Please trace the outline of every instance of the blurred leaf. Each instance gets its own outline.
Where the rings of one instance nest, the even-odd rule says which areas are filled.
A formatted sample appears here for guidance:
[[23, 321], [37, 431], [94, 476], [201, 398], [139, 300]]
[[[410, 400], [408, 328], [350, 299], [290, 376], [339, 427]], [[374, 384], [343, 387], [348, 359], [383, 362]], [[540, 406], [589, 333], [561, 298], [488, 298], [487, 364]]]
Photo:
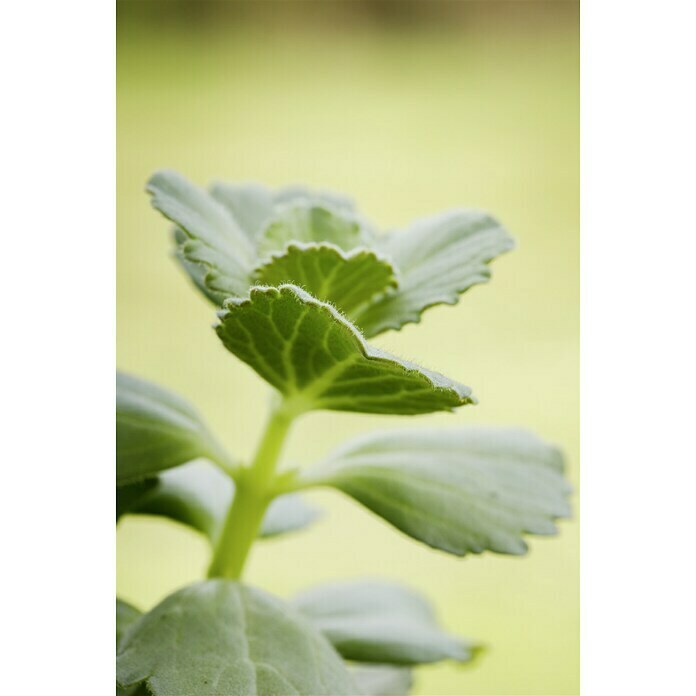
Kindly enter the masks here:
[[140, 611], [128, 603], [117, 598], [116, 603], [116, 642], [117, 648], [126, 629], [136, 621], [141, 615]]
[[390, 665], [360, 665], [349, 669], [350, 674], [356, 683], [361, 694], [368, 696], [407, 696], [413, 684], [412, 672], [409, 668], [397, 667]]
[[146, 682], [154, 696], [172, 696], [176, 694], [195, 696], [295, 694], [337, 696], [355, 696], [357, 689], [342, 661], [328, 642], [299, 614], [279, 600], [257, 589], [226, 580], [207, 580], [174, 593], [134, 624], [122, 641], [117, 660], [117, 678], [123, 688]]
[[306, 503], [302, 497], [296, 494], [287, 494], [274, 499], [270, 505], [263, 520], [261, 531], [261, 537], [268, 538], [289, 532], [300, 530], [316, 521], [322, 514], [317, 508]]
[[406, 323], [419, 322], [422, 312], [435, 304], [457, 304], [460, 295], [475, 284], [486, 282], [490, 277], [489, 261], [513, 247], [513, 241], [497, 221], [483, 212], [462, 210], [443, 213], [416, 221], [403, 231], [397, 231], [377, 238], [376, 247], [393, 262], [399, 273], [399, 288], [373, 302], [354, 318], [366, 336], [370, 337], [389, 329], [399, 329]]
[[117, 484], [116, 493], [116, 518], [117, 522], [121, 517], [132, 509], [144, 496], [148, 492], [157, 485], [158, 477], [153, 477], [118, 486]]
[[181, 397], [152, 383], [117, 371], [116, 384], [116, 401], [117, 486], [148, 478], [159, 472], [201, 457], [229, 465], [226, 453], [218, 445], [195, 409]]
[[451, 659], [463, 662], [471, 658], [471, 647], [463, 640], [447, 633], [438, 626], [433, 609], [423, 597], [410, 589], [393, 582], [363, 580], [341, 582], [319, 586], [297, 595], [293, 603], [329, 640], [345, 659], [353, 661], [410, 665]]
[[415, 414], [452, 409], [473, 401], [469, 388], [367, 345], [356, 328], [329, 305], [317, 300], [295, 286], [285, 285], [278, 288], [252, 288], [249, 298], [244, 300], [228, 300], [219, 315], [221, 323], [215, 328], [224, 345], [285, 396], [299, 412], [316, 409], [340, 410], [373, 413]]
[[[118, 506], [123, 513], [162, 516], [189, 526], [205, 535], [211, 543], [216, 544], [234, 495], [234, 485], [230, 477], [206, 461], [194, 461], [160, 474], [155, 478], [117, 489]], [[315, 521], [319, 515], [319, 511], [303, 501], [302, 497], [296, 494], [288, 494], [274, 499], [266, 513], [260, 533], [260, 537], [270, 537], [301, 529]], [[121, 495], [126, 495], [126, 502], [121, 502]]]
[[394, 268], [385, 259], [366, 249], [356, 249], [347, 253], [330, 244], [306, 244], [292, 243], [280, 254], [272, 255], [268, 261], [254, 272], [255, 279], [259, 285], [277, 286], [290, 283], [300, 286], [310, 294], [320, 300], [331, 303], [347, 316], [379, 294], [397, 286]]
[[487, 550], [507, 554], [523, 554], [528, 549], [522, 534], [550, 535], [557, 533], [553, 520], [570, 515], [567, 495], [570, 489], [563, 476], [563, 458], [558, 450], [526, 432], [500, 428], [469, 428], [458, 430], [401, 430], [374, 433], [348, 443], [303, 477], [304, 485], [328, 485], [338, 488], [407, 534], [435, 548], [459, 555]]

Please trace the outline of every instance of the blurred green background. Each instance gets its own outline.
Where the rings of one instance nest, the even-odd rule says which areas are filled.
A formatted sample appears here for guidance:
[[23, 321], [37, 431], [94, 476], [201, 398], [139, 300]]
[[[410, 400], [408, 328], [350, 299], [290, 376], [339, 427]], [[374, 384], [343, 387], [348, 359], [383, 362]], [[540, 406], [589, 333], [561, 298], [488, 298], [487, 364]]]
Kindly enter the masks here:
[[[517, 249], [493, 264], [493, 281], [464, 295], [458, 306], [430, 309], [422, 324], [380, 336], [374, 343], [471, 385], [481, 402], [458, 413], [416, 417], [407, 425], [520, 424], [559, 444], [567, 454], [571, 481], [578, 481], [579, 226], [579, 119], [578, 8], [575, 2], [135, 2], [118, 2], [118, 142], [117, 325], [119, 367], [164, 384], [194, 401], [232, 452], [249, 456], [262, 425], [269, 395], [262, 381], [225, 351], [213, 333], [214, 310], [196, 293], [171, 259], [167, 224], [150, 208], [143, 184], [154, 169], [171, 166], [203, 185], [213, 178], [260, 181], [272, 185], [301, 182], [350, 193], [370, 219], [383, 228], [399, 227], [414, 218], [456, 205], [489, 209], [505, 223], [519, 243]], [[324, 520], [308, 531], [255, 546], [246, 579], [281, 596], [330, 578], [376, 576], [402, 580], [430, 596], [449, 629], [485, 642], [491, 648], [474, 666], [439, 665], [418, 669], [415, 694], [561, 695], [578, 693], [578, 520], [561, 523], [561, 537], [531, 540], [531, 553], [522, 559], [489, 555], [457, 559], [416, 544], [339, 495], [326, 492], [311, 497], [327, 510]], [[119, 595], [143, 609], [204, 574], [209, 556], [205, 542], [188, 530], [161, 520], [125, 519], [117, 533]], [[286, 461], [308, 464], [346, 437], [375, 428], [404, 424], [398, 418], [321, 413], [305, 416], [291, 436]]]

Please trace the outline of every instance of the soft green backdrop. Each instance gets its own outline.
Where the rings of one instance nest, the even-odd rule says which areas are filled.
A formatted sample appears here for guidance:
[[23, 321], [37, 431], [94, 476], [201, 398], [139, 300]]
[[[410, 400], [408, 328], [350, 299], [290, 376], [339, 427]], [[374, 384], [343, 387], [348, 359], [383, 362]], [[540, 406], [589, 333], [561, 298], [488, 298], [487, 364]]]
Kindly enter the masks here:
[[[151, 171], [164, 166], [175, 168], [202, 184], [212, 179], [257, 180], [275, 185], [301, 181], [350, 193], [374, 222], [388, 228], [453, 205], [484, 207], [500, 217], [517, 239], [519, 248], [493, 264], [494, 280], [467, 293], [458, 306], [430, 309], [422, 324], [382, 336], [374, 343], [471, 385], [481, 402], [454, 415], [422, 416], [407, 422], [411, 426], [489, 423], [526, 425], [566, 451], [571, 481], [578, 481], [578, 171], [578, 26], [574, 3], [501, 3], [445, 21], [397, 25], [362, 21], [280, 22], [269, 14], [191, 24], [141, 16], [118, 18], [118, 366], [177, 390], [197, 405], [232, 452], [248, 456], [260, 431], [268, 396], [263, 382], [225, 351], [210, 328], [215, 312], [190, 286], [171, 259], [166, 223], [150, 208], [142, 187]], [[430, 595], [449, 629], [485, 641], [491, 648], [475, 665], [463, 668], [448, 663], [418, 670], [416, 694], [564, 695], [578, 693], [578, 520], [562, 523], [560, 538], [531, 540], [531, 553], [522, 559], [488, 555], [457, 560], [414, 543], [337, 494], [323, 493], [312, 496], [328, 513], [312, 530], [255, 546], [246, 579], [283, 597], [322, 579], [371, 575], [402, 580]], [[208, 560], [207, 545], [192, 532], [164, 521], [126, 519], [117, 533], [119, 595], [145, 610], [176, 588], [203, 576]], [[314, 460], [348, 435], [402, 423], [401, 419], [325, 413], [306, 416], [291, 437], [287, 461], [302, 464]]]

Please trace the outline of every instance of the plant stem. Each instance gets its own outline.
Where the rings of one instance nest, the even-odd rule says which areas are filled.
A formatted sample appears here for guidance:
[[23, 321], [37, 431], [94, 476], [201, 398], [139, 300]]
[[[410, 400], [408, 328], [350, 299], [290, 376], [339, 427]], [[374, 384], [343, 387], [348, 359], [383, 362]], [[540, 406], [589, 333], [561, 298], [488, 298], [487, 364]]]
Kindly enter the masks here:
[[258, 535], [266, 510], [273, 497], [273, 484], [277, 462], [294, 416], [284, 408], [284, 402], [279, 402], [271, 411], [269, 419], [255, 456], [250, 467], [243, 469], [237, 477], [234, 498], [227, 515], [222, 533], [216, 546], [208, 574], [209, 577], [221, 577], [240, 580], [250, 549]]

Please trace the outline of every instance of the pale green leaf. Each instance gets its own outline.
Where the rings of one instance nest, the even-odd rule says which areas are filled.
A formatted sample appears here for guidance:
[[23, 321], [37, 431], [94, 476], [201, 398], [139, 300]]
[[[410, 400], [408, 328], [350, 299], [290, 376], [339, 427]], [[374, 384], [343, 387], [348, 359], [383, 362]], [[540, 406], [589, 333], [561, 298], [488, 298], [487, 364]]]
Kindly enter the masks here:
[[399, 329], [406, 323], [419, 322], [423, 311], [436, 304], [455, 304], [461, 294], [474, 285], [485, 282], [490, 278], [489, 261], [513, 247], [512, 239], [496, 220], [482, 212], [455, 210], [419, 220], [404, 230], [393, 232], [376, 240], [377, 248], [392, 261], [399, 274], [399, 287], [366, 306], [354, 319], [366, 336], [373, 336], [389, 329]]
[[290, 243], [314, 243], [329, 242], [342, 249], [347, 251], [363, 244], [365, 240], [359, 220], [350, 214], [307, 202], [291, 204], [277, 212], [274, 218], [264, 232], [260, 240], [259, 248], [261, 255], [284, 250]]
[[215, 440], [196, 410], [181, 397], [152, 383], [118, 371], [116, 381], [116, 408], [117, 486], [148, 478], [159, 472], [182, 464], [200, 457], [227, 464], [227, 456]]
[[374, 296], [397, 286], [394, 269], [388, 261], [371, 251], [361, 248], [346, 252], [331, 244], [308, 244], [292, 243], [281, 253], [275, 254], [254, 272], [254, 277], [258, 285], [275, 286], [290, 284], [300, 286], [317, 299], [331, 303], [348, 316], [371, 300]]
[[[234, 495], [234, 485], [230, 477], [206, 461], [194, 461], [162, 473], [154, 478], [117, 489], [117, 507], [121, 513], [162, 516], [189, 526], [205, 535], [214, 546], [218, 539]], [[301, 529], [316, 520], [319, 514], [317, 509], [310, 506], [297, 494], [288, 494], [274, 499], [267, 511], [260, 533], [261, 537], [270, 537]]]
[[349, 669], [350, 673], [361, 693], [367, 696], [407, 696], [413, 684], [412, 672], [409, 668], [386, 665], [360, 665]]
[[366, 344], [355, 327], [331, 306], [314, 298], [296, 286], [284, 285], [278, 288], [264, 287], [251, 288], [249, 299], [240, 300], [228, 299], [219, 315], [221, 323], [215, 328], [224, 345], [285, 396], [297, 412], [315, 409], [354, 411], [370, 413], [417, 414], [443, 410], [450, 410], [473, 401], [470, 389], [443, 376], [397, 358]]
[[279, 600], [257, 589], [226, 580], [208, 580], [176, 592], [135, 623], [122, 639], [117, 661], [117, 679], [123, 688], [146, 682], [154, 696], [322, 696], [355, 696], [358, 690], [341, 659], [325, 638], [300, 614]]
[[449, 659], [465, 662], [472, 657], [472, 646], [465, 641], [449, 634], [439, 627], [433, 609], [427, 600], [417, 593], [397, 583], [373, 580], [346, 581], [319, 586], [298, 595], [293, 603], [329, 640], [345, 659], [356, 661], [408, 665], [433, 662]]
[[508, 554], [524, 554], [527, 549], [523, 534], [549, 535], [556, 533], [554, 520], [570, 515], [567, 497], [570, 489], [563, 476], [563, 459], [558, 450], [526, 432], [501, 428], [470, 428], [458, 430], [401, 430], [375, 433], [350, 442], [303, 476], [304, 485], [328, 485], [338, 488], [407, 534], [433, 547], [458, 555], [491, 551]]
[[236, 295], [243, 295], [250, 285], [249, 274], [255, 258], [255, 251], [252, 242], [236, 221], [225, 208], [204, 190], [194, 185], [178, 173], [170, 171], [160, 171], [153, 175], [147, 185], [147, 191], [152, 195], [151, 204], [186, 234], [188, 240], [179, 246], [180, 252], [187, 261], [209, 267], [225, 277], [227, 284], [234, 288]]
[[174, 257], [184, 271], [190, 278], [194, 284], [214, 305], [219, 306], [223, 303], [226, 298], [230, 296], [229, 292], [211, 290], [206, 281], [213, 272], [207, 266], [190, 261], [186, 257], [183, 251], [183, 247], [188, 238], [182, 230], [175, 228], [173, 232], [173, 237], [175, 244]]

